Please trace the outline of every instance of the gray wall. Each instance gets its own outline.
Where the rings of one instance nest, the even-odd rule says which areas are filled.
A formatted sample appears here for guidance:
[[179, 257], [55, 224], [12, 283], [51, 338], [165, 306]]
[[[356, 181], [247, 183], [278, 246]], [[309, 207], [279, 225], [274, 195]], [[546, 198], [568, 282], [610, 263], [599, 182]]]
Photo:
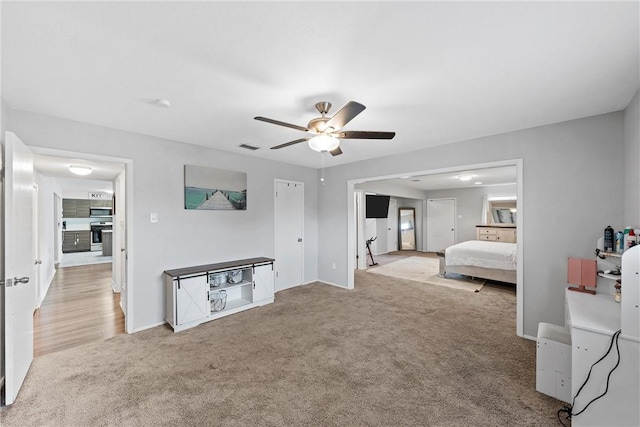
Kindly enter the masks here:
[[[617, 229], [623, 225], [624, 183], [621, 161], [624, 154], [624, 111], [429, 148], [411, 153], [364, 161], [326, 169], [327, 183], [319, 198], [319, 280], [346, 286], [348, 282], [347, 261], [347, 181], [385, 175], [417, 173], [430, 170], [523, 158], [523, 198], [519, 200], [519, 211], [523, 220], [523, 240], [521, 246], [524, 258], [523, 298], [524, 334], [535, 337], [538, 323], [542, 321], [563, 324], [566, 260], [568, 256], [591, 258], [597, 239], [608, 224]], [[331, 269], [331, 262], [337, 262], [337, 269]]]
[[456, 198], [457, 229], [456, 238], [458, 242], [476, 239], [476, 225], [481, 224], [482, 211], [485, 195], [492, 196], [515, 196], [517, 193], [516, 185], [510, 185], [490, 187], [480, 187], [461, 189], [435, 190], [426, 192], [426, 199], [451, 198]]
[[[139, 330], [164, 322], [164, 297], [161, 274], [164, 270], [228, 260], [261, 256], [274, 257], [274, 178], [305, 182], [305, 282], [315, 281], [317, 277], [317, 243], [318, 175], [316, 170], [142, 135], [21, 111], [9, 109], [7, 130], [13, 131], [26, 145], [131, 159], [133, 160], [133, 173], [126, 178], [132, 180], [133, 196], [130, 200], [133, 214], [128, 226], [134, 242], [127, 250], [133, 269], [133, 282], [130, 286], [129, 293], [133, 290], [133, 330]], [[206, 166], [248, 172], [248, 206], [246, 211], [185, 211], [183, 203], [183, 169], [185, 164]], [[159, 223], [150, 223], [149, 212], [159, 213]]]
[[638, 91], [625, 111], [625, 123], [624, 127], [625, 137], [624, 166], [625, 199], [624, 202], [624, 224], [636, 227], [640, 226], [640, 134], [639, 129], [640, 105], [640, 91]]

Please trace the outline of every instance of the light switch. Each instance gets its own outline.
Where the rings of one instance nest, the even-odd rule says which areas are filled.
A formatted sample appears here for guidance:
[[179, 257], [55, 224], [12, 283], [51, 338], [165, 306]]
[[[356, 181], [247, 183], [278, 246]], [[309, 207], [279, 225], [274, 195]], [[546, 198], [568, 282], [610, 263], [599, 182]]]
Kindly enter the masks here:
[[151, 212], [150, 215], [150, 222], [153, 223], [157, 223], [158, 221], [158, 213], [154, 212]]

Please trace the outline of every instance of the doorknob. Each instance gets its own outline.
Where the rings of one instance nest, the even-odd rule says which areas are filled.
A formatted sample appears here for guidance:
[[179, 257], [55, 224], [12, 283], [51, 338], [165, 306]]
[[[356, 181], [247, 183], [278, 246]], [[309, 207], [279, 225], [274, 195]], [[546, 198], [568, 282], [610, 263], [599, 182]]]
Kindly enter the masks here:
[[24, 284], [28, 283], [30, 279], [26, 276], [21, 278], [15, 277], [12, 279], [10, 278], [3, 281], [2, 281], [4, 285], [8, 288], [18, 284]]
[[35, 260], [35, 265], [42, 264], [42, 260]]
[[297, 242], [298, 240], [298, 242], [302, 242], [302, 238], [298, 238]]

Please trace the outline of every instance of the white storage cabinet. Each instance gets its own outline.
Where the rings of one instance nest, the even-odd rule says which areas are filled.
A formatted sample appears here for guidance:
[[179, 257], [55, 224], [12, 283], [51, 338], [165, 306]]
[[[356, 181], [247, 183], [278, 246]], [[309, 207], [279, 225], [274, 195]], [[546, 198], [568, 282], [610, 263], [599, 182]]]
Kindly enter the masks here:
[[[274, 302], [274, 278], [273, 265], [274, 259], [268, 258], [252, 258], [227, 262], [164, 271], [166, 302], [166, 320], [176, 332], [196, 326], [202, 323], [258, 306]], [[220, 294], [226, 294], [221, 300]]]

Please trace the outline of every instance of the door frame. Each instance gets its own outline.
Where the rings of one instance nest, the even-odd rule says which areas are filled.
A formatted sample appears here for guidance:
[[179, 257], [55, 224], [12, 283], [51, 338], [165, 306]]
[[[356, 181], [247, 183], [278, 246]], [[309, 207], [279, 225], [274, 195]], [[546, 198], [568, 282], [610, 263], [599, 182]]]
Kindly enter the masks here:
[[[399, 243], [397, 230], [399, 229], [399, 213], [398, 209], [399, 209], [397, 201], [394, 197], [390, 197], [389, 213], [395, 216], [392, 218], [387, 217], [387, 252], [394, 252], [399, 250]], [[389, 224], [389, 220], [393, 219], [393, 224]], [[394, 239], [391, 241], [390, 236]]]
[[[126, 250], [125, 258], [126, 262], [126, 288], [127, 294], [125, 312], [125, 329], [126, 333], [130, 334], [137, 331], [134, 327], [134, 312], [133, 308], [134, 298], [134, 266], [132, 260], [128, 255], [133, 253], [134, 243], [134, 231], [133, 227], [134, 207], [133, 163], [132, 159], [78, 152], [49, 148], [33, 146], [28, 146], [34, 154], [48, 156], [87, 160], [98, 162], [102, 161], [106, 162], [123, 164], [125, 169], [125, 218], [126, 234], [125, 238]], [[121, 268], [125, 268], [124, 264]]]
[[425, 245], [426, 251], [435, 252], [444, 248], [431, 248], [430, 243], [430, 236], [431, 224], [430, 226], [431, 211], [429, 208], [430, 204], [428, 202], [432, 200], [453, 200], [453, 212], [454, 234], [454, 244], [458, 243], [457, 238], [457, 200], [455, 197], [451, 197], [447, 198], [446, 197], [442, 198], [431, 198], [426, 200], [427, 210], [426, 209], [427, 234], [426, 243]]
[[519, 337], [524, 337], [524, 298], [523, 247], [524, 201], [523, 158], [515, 158], [506, 160], [474, 164], [465, 164], [443, 168], [418, 171], [402, 171], [398, 173], [387, 175], [347, 180], [347, 255], [347, 289], [353, 289], [355, 281], [354, 265], [355, 241], [355, 211], [353, 194], [355, 190], [355, 185], [367, 182], [401, 177], [409, 175], [426, 175], [453, 172], [460, 172], [470, 169], [476, 169], [509, 166], [515, 166], [517, 175], [517, 188], [518, 212], [516, 224], [517, 266], [516, 301], [516, 332]]
[[[274, 255], [274, 259], [277, 255], [276, 250], [276, 239], [278, 234], [277, 225], [277, 198], [276, 194], [279, 183], [288, 184], [300, 185], [302, 189], [302, 197], [301, 204], [302, 212], [301, 237], [302, 241], [301, 252], [301, 269], [300, 273], [301, 281], [300, 285], [304, 285], [305, 269], [305, 247], [306, 241], [304, 233], [305, 229], [305, 217], [304, 213], [305, 203], [305, 189], [304, 182], [275, 178], [274, 181], [274, 191], [273, 195], [274, 205], [274, 237], [273, 241], [274, 247], [273, 251]], [[274, 294], [276, 291], [276, 278], [274, 275]]]

